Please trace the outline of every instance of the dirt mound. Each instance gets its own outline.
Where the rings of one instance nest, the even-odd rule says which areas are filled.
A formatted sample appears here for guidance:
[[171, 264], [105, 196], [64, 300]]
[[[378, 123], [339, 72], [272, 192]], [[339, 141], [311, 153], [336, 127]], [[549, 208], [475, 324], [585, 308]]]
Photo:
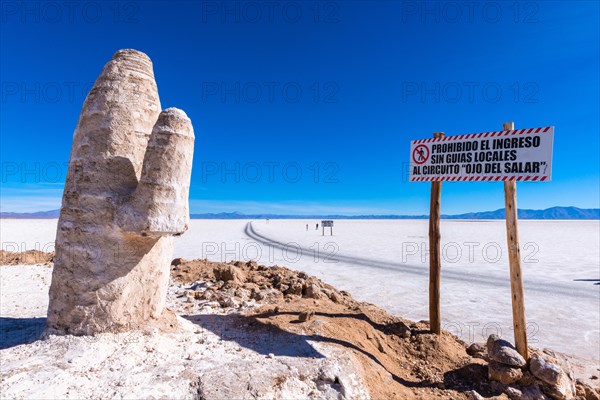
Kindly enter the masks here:
[[[471, 399], [470, 389], [488, 396], [500, 394], [487, 379], [486, 361], [468, 356], [465, 343], [445, 332], [440, 336], [430, 334], [426, 322], [415, 323], [393, 316], [376, 306], [355, 301], [348, 292], [340, 291], [316, 278], [278, 266], [268, 267], [251, 262], [217, 263], [201, 260], [187, 261], [177, 258], [172, 265], [172, 277], [179, 282], [191, 285], [194, 289], [187, 292], [188, 304], [196, 302], [217, 302], [221, 307], [240, 308], [247, 320], [299, 335], [304, 335], [315, 341], [320, 341], [351, 349], [361, 361], [367, 374], [366, 378], [372, 398], [411, 398]], [[249, 307], [253, 302], [260, 302], [261, 306]]]
[[25, 265], [42, 264], [49, 265], [52, 263], [54, 256], [54, 252], [44, 252], [37, 250], [30, 250], [23, 252], [9, 252], [4, 250], [0, 250], [0, 265]]
[[180, 282], [193, 285], [194, 290], [187, 290], [186, 295], [195, 299], [213, 302], [218, 302], [221, 306], [237, 308], [250, 302], [265, 304], [273, 304], [305, 298], [327, 300], [336, 304], [354, 304], [354, 301], [347, 292], [337, 290], [332, 286], [302, 272], [293, 271], [279, 266], [268, 267], [252, 262], [216, 263], [205, 260], [186, 261], [182, 259], [174, 259], [172, 267], [172, 276]]

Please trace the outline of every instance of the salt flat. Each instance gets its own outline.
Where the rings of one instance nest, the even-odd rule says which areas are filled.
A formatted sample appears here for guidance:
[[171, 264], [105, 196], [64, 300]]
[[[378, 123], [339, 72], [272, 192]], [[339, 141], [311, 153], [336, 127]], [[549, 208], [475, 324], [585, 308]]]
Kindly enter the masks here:
[[[428, 319], [428, 224], [426, 220], [336, 220], [331, 237], [326, 227], [326, 236], [314, 225], [321, 221], [308, 220], [193, 220], [189, 232], [176, 239], [175, 255], [189, 259], [202, 258], [218, 261], [257, 259], [261, 263], [283, 265], [312, 274], [341, 289], [350, 291], [357, 299], [380, 305], [392, 313], [415, 320]], [[520, 225], [526, 310], [530, 345], [540, 347], [547, 347], [594, 361], [597, 366], [600, 352], [600, 285], [595, 285], [600, 277], [600, 221], [532, 221], [522, 220]], [[510, 290], [504, 221], [462, 221], [442, 220], [442, 326], [469, 341], [482, 341], [491, 333], [497, 332], [512, 341]], [[2, 249], [20, 251], [32, 249], [51, 250], [56, 227], [56, 220], [0, 220]]]

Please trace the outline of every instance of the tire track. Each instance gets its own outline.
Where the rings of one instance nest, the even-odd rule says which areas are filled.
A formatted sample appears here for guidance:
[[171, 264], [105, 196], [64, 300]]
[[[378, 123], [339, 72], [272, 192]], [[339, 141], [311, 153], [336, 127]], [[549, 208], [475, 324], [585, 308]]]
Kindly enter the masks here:
[[[364, 267], [413, 275], [421, 277], [427, 277], [429, 272], [427, 268], [401, 263], [397, 263], [340, 254], [328, 256], [331, 261], [346, 263], [352, 268], [360, 268]], [[578, 288], [576, 293], [572, 286], [548, 282], [543, 282], [526, 279], [524, 283], [527, 292], [531, 291], [550, 296], [560, 295], [565, 297], [581, 299], [583, 297], [598, 300], [600, 289], [595, 293]], [[472, 283], [478, 285], [509, 288], [508, 265], [506, 279], [485, 275], [473, 272], [454, 271], [447, 268], [442, 268], [442, 276], [444, 280]], [[290, 246], [286, 244], [260, 234], [252, 227], [252, 222], [248, 222], [245, 227], [244, 232], [251, 239], [263, 245], [283, 250], [290, 250]], [[296, 243], [295, 247], [300, 249], [301, 254], [312, 254], [313, 250], [303, 247]]]

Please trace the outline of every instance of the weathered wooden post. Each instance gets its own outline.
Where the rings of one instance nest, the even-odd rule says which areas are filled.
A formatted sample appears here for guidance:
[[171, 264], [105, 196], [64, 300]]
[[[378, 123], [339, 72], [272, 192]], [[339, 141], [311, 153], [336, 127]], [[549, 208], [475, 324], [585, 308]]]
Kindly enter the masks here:
[[[518, 222], [516, 192], [516, 181], [513, 179], [504, 181], [506, 222], [507, 237], [510, 271], [510, 279], [515, 346], [520, 354], [527, 360], [529, 359], [528, 354], [528, 347], [526, 329], [526, 323], [524, 303], [524, 292], [522, 279], [521, 266], [520, 248], [518, 236]], [[514, 122], [508, 122], [503, 124], [503, 131], [514, 131]]]
[[[442, 183], [440, 179], [439, 181], [432, 181], [431, 187], [429, 230], [430, 262], [429, 287], [429, 305], [430, 329], [433, 333], [440, 334], [441, 330], [440, 303], [440, 285], [441, 273], [440, 240], [441, 236], [440, 231], [440, 208]], [[435, 132], [434, 138], [439, 138], [444, 137], [444, 132]]]
[[432, 182], [431, 190], [429, 228], [430, 263], [429, 286], [429, 312], [431, 332], [439, 334], [441, 330], [440, 295], [440, 278], [441, 272], [440, 223], [441, 182], [476, 181], [503, 181], [505, 192], [506, 223], [510, 270], [512, 308], [516, 347], [523, 358], [528, 359], [525, 311], [518, 231], [518, 223], [516, 197], [516, 181], [546, 182], [550, 180], [552, 168], [552, 151], [554, 131], [553, 126], [514, 130], [514, 122], [504, 123], [502, 131], [455, 135], [447, 137], [441, 132], [434, 133], [434, 138], [411, 140], [410, 182]]

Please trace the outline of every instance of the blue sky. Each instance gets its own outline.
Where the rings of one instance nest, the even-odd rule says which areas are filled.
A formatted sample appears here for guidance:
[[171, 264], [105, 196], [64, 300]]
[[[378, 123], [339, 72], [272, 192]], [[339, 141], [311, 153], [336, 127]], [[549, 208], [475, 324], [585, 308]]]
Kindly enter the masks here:
[[[430, 184], [406, 182], [410, 140], [430, 137], [436, 130], [451, 135], [501, 129], [503, 122], [513, 120], [517, 128], [555, 125], [553, 180], [547, 183], [519, 183], [518, 207], [539, 209], [562, 204], [594, 209], [600, 204], [599, 3], [595, 1], [485, 2], [342, 1], [272, 2], [205, 1], [89, 2], [1, 2], [0, 71], [2, 94], [0, 115], [2, 180], [1, 211], [33, 211], [59, 208], [73, 132], [85, 96], [102, 68], [116, 50], [131, 47], [145, 52], [152, 58], [163, 109], [174, 105], [186, 111], [195, 126], [196, 140], [190, 200], [192, 213], [225, 211], [295, 213], [374, 213], [419, 214], [428, 212]], [[445, 183], [443, 188], [442, 211], [446, 214], [503, 208], [502, 183]]]

